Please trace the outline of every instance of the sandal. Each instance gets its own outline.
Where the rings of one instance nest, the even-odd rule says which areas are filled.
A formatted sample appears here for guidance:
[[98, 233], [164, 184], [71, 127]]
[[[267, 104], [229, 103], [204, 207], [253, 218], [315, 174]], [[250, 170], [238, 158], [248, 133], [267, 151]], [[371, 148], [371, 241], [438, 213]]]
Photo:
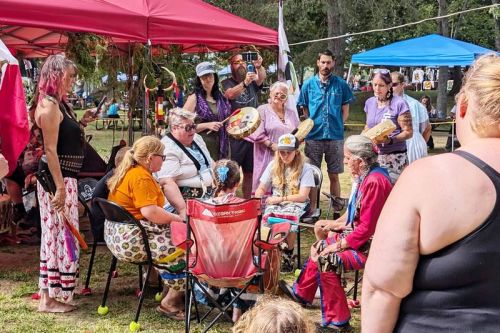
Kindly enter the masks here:
[[173, 320], [180, 321], [184, 321], [185, 319], [185, 315], [183, 311], [169, 311], [160, 305], [156, 307], [156, 311], [161, 314], [161, 315]]

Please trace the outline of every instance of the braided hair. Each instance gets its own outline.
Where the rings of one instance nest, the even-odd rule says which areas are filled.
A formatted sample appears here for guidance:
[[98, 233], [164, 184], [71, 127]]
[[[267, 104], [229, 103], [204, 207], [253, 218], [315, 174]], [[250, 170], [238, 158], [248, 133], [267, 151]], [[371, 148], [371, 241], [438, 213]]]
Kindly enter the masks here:
[[226, 159], [223, 159], [216, 162], [213, 171], [214, 175], [215, 191], [214, 196], [217, 197], [221, 191], [225, 191], [234, 188], [240, 181], [240, 168], [238, 164], [234, 161]]

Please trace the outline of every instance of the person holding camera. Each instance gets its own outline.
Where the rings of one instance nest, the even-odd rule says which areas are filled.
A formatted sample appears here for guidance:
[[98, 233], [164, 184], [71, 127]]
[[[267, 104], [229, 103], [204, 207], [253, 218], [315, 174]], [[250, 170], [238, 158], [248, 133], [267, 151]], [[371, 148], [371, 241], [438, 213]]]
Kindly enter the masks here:
[[[257, 108], [258, 104], [258, 91], [262, 88], [266, 75], [265, 69], [262, 65], [262, 58], [257, 52], [244, 52], [240, 54], [234, 54], [230, 59], [231, 70], [232, 76], [222, 81], [222, 85], [225, 92], [225, 97], [228, 98], [231, 104], [231, 111], [245, 107], [250, 107]], [[252, 187], [253, 161], [253, 143], [243, 140], [238, 140], [230, 138], [230, 157], [242, 167], [243, 173], [243, 181], [242, 188], [244, 198], [250, 198]]]

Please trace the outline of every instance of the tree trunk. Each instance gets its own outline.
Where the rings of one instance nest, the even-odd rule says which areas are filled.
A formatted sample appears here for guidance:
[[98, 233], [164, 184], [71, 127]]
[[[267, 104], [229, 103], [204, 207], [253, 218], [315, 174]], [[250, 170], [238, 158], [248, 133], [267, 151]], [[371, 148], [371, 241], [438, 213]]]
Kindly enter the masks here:
[[[495, 26], [495, 43], [496, 51], [499, 52], [500, 52], [500, 15], [495, 17], [493, 17]], [[500, 2], [499, 0], [492, 0], [492, 4], [499, 4]], [[498, 13], [498, 9], [496, 9], [497, 14]]]
[[[345, 24], [343, 16], [341, 15], [342, 11], [342, 0], [328, 0], [326, 5], [327, 11], [328, 36], [336, 36], [345, 34]], [[328, 41], [328, 47], [332, 52], [336, 60], [335, 63], [334, 71], [338, 76], [342, 77], [343, 73], [345, 46], [345, 41], [342, 37], [341, 39], [334, 39]]]
[[[436, 105], [437, 111], [443, 115], [447, 115], [447, 92], [448, 70], [447, 66], [439, 66], [438, 92], [437, 101]], [[449, 37], [449, 31], [448, 18], [438, 19], [438, 33], [444, 36]], [[447, 13], [447, 4], [446, 0], [437, 0], [439, 6], [438, 13], [439, 16], [446, 15]]]

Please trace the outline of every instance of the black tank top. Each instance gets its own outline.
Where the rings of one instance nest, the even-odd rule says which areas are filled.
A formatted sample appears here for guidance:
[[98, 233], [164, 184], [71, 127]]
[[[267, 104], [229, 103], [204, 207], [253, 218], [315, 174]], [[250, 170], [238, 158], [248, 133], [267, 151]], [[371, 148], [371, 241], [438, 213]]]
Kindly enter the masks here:
[[75, 178], [82, 166], [84, 157], [84, 153], [83, 149], [84, 145], [84, 135], [76, 119], [70, 115], [70, 111], [68, 106], [61, 102], [59, 108], [63, 115], [63, 119], [59, 126], [59, 130], [57, 148], [57, 152], [63, 177], [70, 177]]
[[468, 235], [433, 254], [420, 257], [415, 274], [412, 292], [401, 303], [400, 312], [395, 332], [423, 332], [427, 333], [440, 332], [463, 332], [496, 333], [500, 332], [500, 180], [500, 174], [491, 167], [473, 155], [464, 151], [455, 151], [454, 153], [468, 160], [482, 170], [493, 182], [496, 192], [496, 200], [492, 212], [484, 222]]

